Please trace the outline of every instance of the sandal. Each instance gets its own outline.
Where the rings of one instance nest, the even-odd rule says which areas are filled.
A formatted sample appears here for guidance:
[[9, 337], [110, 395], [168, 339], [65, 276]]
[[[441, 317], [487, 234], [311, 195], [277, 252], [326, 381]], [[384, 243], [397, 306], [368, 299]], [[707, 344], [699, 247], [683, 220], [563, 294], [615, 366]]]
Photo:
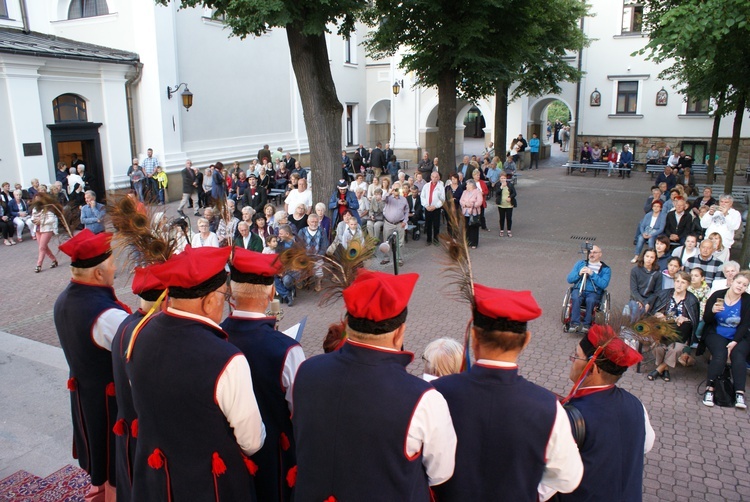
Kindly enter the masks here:
[[648, 372], [647, 378], [649, 381], [653, 381], [657, 378], [662, 376], [663, 375], [656, 370], [652, 370], [649, 374]]
[[35, 273], [39, 273], [41, 270], [41, 266], [36, 266], [35, 269]]
[[51, 269], [58, 267], [58, 265], [59, 265], [57, 260], [56, 260], [51, 264], [50, 268], [53, 268]]
[[671, 379], [670, 375], [669, 370], [665, 370], [660, 376], [665, 382], [669, 382]]

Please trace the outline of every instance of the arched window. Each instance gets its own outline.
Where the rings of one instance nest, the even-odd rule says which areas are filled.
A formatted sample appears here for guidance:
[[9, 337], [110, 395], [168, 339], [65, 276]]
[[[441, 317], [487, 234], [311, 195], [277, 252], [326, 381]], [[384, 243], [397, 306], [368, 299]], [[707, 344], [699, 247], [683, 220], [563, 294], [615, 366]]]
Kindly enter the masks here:
[[53, 107], [55, 123], [64, 122], [72, 122], [77, 121], [84, 122], [88, 121], [87, 117], [86, 102], [79, 96], [72, 94], [63, 94], [53, 100]]
[[74, 19], [104, 15], [109, 14], [108, 7], [106, 0], [71, 0], [68, 11], [68, 19]]

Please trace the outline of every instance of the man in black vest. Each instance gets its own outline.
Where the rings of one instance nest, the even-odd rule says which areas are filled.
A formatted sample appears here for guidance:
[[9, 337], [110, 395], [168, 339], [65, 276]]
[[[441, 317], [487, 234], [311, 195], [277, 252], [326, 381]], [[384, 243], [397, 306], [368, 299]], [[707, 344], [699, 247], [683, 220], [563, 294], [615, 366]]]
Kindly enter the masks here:
[[579, 483], [584, 469], [572, 436], [569, 419], [553, 393], [526, 380], [518, 374], [517, 358], [531, 339], [526, 323], [541, 316], [540, 309], [529, 291], [518, 292], [491, 288], [475, 283], [474, 288], [475, 308], [473, 314], [472, 347], [476, 360], [470, 371], [437, 379], [433, 384], [448, 402], [458, 438], [455, 474], [449, 481], [434, 490], [439, 501], [499, 500], [536, 500], [540, 482], [556, 491], [571, 492]]
[[343, 293], [347, 314], [346, 329], [347, 341], [336, 351], [309, 359], [300, 366], [293, 390], [294, 408], [293, 424], [297, 448], [298, 469], [295, 501], [352, 500], [425, 501], [430, 499], [429, 487], [445, 482], [453, 473], [456, 442], [455, 433], [445, 400], [430, 384], [408, 373], [405, 368], [413, 359], [412, 353], [402, 351], [408, 302], [418, 278], [417, 274], [394, 275], [363, 270]]
[[255, 481], [255, 489], [258, 501], [290, 501], [296, 474], [296, 451], [291, 419], [293, 409], [292, 390], [298, 367], [306, 359], [302, 347], [293, 339], [276, 329], [277, 318], [266, 314], [268, 306], [275, 294], [274, 278], [282, 269], [278, 255], [259, 253], [236, 248], [230, 271], [232, 296], [236, 305], [230, 316], [220, 324], [229, 336], [229, 341], [244, 353], [250, 365], [255, 393], [266, 430], [266, 439], [262, 448], [250, 457], [259, 467]]
[[116, 440], [117, 500], [131, 501], [133, 469], [137, 443], [138, 427], [138, 421], [132, 397], [132, 393], [125, 367], [125, 355], [133, 330], [154, 305], [164, 290], [164, 286], [153, 275], [149, 267], [137, 267], [134, 272], [131, 288], [133, 293], [139, 297], [139, 307], [137, 311], [129, 315], [121, 324], [112, 342], [112, 364], [117, 403], [117, 419], [113, 428]]
[[70, 368], [68, 387], [70, 392], [74, 439], [74, 457], [79, 459], [79, 466], [91, 475], [91, 487], [86, 500], [102, 501], [113, 499], [115, 495], [116, 464], [115, 459], [115, 440], [112, 430], [117, 412], [113, 379], [111, 351], [112, 340], [120, 324], [130, 313], [129, 309], [117, 300], [113, 287], [116, 268], [110, 245], [112, 234], [104, 232], [95, 234], [88, 230], [83, 230], [59, 247], [61, 251], [71, 257], [72, 280], [56, 301], [54, 308], [54, 319], [60, 343]]
[[615, 385], [627, 369], [641, 360], [642, 356], [614, 334], [612, 327], [595, 325], [580, 342], [571, 360], [570, 379], [575, 382], [581, 378], [589, 362], [600, 346], [604, 347], [569, 402], [580, 414], [585, 425], [585, 436], [576, 438], [584, 465], [583, 479], [576, 490], [568, 494], [560, 494], [558, 501], [606, 500], [631, 501], [642, 501], [644, 455], [652, 448], [655, 436], [644, 406], [635, 396]]
[[253, 390], [251, 375], [247, 360], [241, 351], [228, 342], [226, 333], [219, 326], [228, 293], [225, 268], [231, 248], [189, 248], [162, 264], [151, 266], [152, 274], [167, 287], [170, 299], [167, 308], [147, 318], [138, 330], [134, 330], [126, 355], [126, 371], [131, 384], [133, 400], [139, 423], [137, 451], [134, 462], [132, 500], [253, 500], [253, 476], [258, 466], [244, 455], [253, 455], [263, 446], [265, 431]]

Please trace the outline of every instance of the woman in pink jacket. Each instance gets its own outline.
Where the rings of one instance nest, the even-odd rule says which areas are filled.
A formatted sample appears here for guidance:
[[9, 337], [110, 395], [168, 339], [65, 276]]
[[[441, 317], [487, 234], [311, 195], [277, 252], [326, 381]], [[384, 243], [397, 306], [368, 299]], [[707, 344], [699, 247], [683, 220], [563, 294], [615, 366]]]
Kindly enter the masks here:
[[466, 221], [466, 226], [467, 240], [470, 247], [475, 250], [478, 245], [479, 235], [479, 229], [480, 225], [479, 218], [484, 199], [482, 193], [477, 187], [476, 182], [472, 179], [466, 180], [466, 188], [460, 199], [460, 205]]

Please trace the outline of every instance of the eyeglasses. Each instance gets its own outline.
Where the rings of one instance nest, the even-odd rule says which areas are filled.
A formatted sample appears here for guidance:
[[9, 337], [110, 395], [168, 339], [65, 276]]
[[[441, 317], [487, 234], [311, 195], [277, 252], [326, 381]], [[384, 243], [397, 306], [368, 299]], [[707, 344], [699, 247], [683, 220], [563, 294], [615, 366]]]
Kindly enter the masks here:
[[224, 297], [224, 301], [229, 302], [231, 302], [230, 301], [232, 297], [230, 289], [226, 289], [222, 291], [218, 290], [214, 291], [214, 293], [222, 294]]
[[574, 354], [569, 356], [569, 360], [570, 362], [574, 362], [578, 360], [583, 361], [587, 361], [590, 359], [588, 358], [582, 358], [578, 357]]

